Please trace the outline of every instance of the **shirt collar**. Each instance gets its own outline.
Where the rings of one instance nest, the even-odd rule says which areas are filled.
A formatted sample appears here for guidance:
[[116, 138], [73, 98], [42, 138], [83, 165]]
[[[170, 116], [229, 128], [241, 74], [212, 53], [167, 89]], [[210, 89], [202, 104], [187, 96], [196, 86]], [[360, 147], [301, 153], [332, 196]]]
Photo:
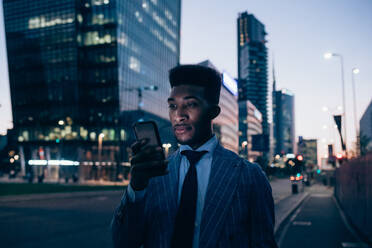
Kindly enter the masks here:
[[[217, 139], [216, 135], [213, 135], [210, 139], [201, 146], [194, 151], [206, 151], [212, 154], [213, 154], [214, 151], [218, 143], [218, 139]], [[184, 151], [185, 150], [194, 150], [188, 145], [181, 145], [179, 151], [180, 152]]]

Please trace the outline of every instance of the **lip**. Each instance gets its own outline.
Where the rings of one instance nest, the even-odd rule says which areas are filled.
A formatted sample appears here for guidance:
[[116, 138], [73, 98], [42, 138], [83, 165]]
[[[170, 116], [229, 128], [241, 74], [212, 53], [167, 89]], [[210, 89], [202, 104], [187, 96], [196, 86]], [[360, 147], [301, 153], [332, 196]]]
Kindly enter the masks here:
[[191, 129], [191, 127], [187, 125], [176, 125], [175, 124], [174, 129], [175, 134], [183, 134], [187, 132]]

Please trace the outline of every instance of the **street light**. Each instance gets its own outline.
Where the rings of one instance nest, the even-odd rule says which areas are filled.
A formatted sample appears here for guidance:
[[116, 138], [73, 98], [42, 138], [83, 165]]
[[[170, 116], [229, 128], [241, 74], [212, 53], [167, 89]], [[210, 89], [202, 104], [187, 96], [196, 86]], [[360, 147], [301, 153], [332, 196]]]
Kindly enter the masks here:
[[353, 95], [354, 113], [354, 118], [356, 134], [356, 151], [357, 157], [359, 154], [359, 128], [357, 118], [356, 98], [355, 82], [354, 75], [359, 73], [361, 71], [357, 68], [353, 68], [352, 71], [352, 81]]
[[345, 88], [344, 73], [344, 69], [343, 56], [340, 54], [327, 52], [327, 53], [324, 54], [324, 58], [327, 59], [331, 59], [332, 57], [336, 57], [340, 58], [341, 70], [341, 75], [342, 91], [343, 107], [344, 125], [343, 127], [344, 129], [345, 149], [345, 153], [346, 157], [348, 157], [347, 148], [347, 137], [346, 118], [346, 113], [345, 94]]
[[169, 143], [165, 143], [167, 144], [163, 144], [162, 146], [165, 150], [165, 157], [168, 157], [169, 149], [171, 146], [171, 144]]
[[[101, 166], [101, 160], [102, 146], [102, 142], [105, 135], [102, 133], [100, 133], [98, 137], [98, 156], [99, 166]], [[99, 171], [100, 173], [100, 168]]]

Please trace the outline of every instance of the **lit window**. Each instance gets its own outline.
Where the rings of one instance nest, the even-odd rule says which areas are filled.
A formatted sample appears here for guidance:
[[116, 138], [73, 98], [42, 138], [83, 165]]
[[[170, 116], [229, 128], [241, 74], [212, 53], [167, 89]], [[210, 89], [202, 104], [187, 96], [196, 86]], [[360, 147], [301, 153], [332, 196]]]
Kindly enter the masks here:
[[136, 18], [138, 21], [138, 22], [142, 23], [143, 21], [143, 19], [141, 15], [137, 10], [135, 13]]
[[132, 55], [129, 59], [129, 68], [134, 71], [139, 72], [140, 72], [140, 61], [134, 57]]
[[123, 32], [121, 32], [119, 37], [118, 38], [118, 43], [125, 46], [128, 46], [128, 39], [127, 35]]
[[92, 141], [96, 140], [96, 133], [95, 132], [91, 132], [89, 136]]
[[149, 4], [145, 1], [144, 0], [142, 4], [143, 10], [144, 8], [147, 13], [149, 10]]

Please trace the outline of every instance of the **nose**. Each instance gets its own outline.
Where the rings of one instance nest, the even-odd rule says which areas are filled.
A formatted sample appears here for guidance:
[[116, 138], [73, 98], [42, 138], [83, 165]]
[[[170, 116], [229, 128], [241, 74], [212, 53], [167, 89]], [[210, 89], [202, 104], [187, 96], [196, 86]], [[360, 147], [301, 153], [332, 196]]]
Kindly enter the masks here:
[[181, 107], [179, 107], [175, 112], [175, 119], [177, 123], [179, 123], [185, 121], [188, 117], [187, 112], [186, 114], [185, 108]]

